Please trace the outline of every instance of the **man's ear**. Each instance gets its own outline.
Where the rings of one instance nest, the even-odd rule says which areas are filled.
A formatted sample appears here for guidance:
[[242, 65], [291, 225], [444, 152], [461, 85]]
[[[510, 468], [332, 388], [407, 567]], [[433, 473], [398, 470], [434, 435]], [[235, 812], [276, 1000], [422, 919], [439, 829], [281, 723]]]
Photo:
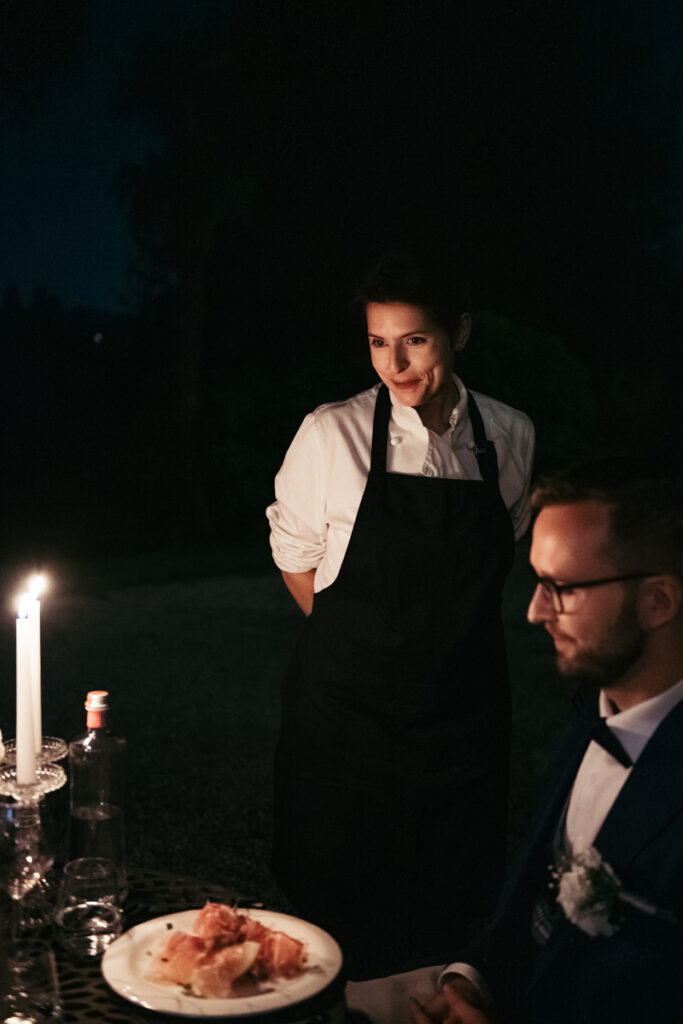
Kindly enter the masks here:
[[461, 315], [458, 326], [455, 332], [453, 348], [454, 352], [459, 352], [464, 349], [470, 336], [472, 328], [472, 317], [468, 312]]
[[683, 603], [683, 584], [676, 575], [661, 574], [644, 579], [641, 585], [638, 601], [639, 614], [644, 627], [654, 630], [665, 626], [680, 614]]

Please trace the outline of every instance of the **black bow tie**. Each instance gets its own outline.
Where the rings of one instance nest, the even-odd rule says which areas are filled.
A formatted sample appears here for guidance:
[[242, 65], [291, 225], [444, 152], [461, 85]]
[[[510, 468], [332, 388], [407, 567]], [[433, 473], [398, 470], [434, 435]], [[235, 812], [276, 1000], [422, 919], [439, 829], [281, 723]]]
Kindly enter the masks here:
[[596, 742], [623, 766], [627, 768], [633, 766], [633, 761], [616, 735], [608, 726], [605, 718], [600, 717], [599, 713], [587, 704], [585, 693], [579, 691], [574, 698], [574, 703], [581, 715], [590, 727], [592, 740]]

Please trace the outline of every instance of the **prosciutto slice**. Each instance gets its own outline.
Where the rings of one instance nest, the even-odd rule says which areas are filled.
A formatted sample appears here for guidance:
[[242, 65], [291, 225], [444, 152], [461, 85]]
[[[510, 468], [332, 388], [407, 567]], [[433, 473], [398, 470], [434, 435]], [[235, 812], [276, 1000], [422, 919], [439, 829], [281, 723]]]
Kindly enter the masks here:
[[221, 946], [244, 941], [261, 941], [269, 934], [269, 930], [259, 922], [224, 904], [207, 902], [195, 920], [193, 928], [194, 933], [215, 946]]
[[202, 939], [192, 934], [179, 931], [171, 934], [158, 958], [155, 969], [161, 979], [184, 985], [189, 985], [195, 968], [206, 951], [205, 945]]
[[206, 954], [194, 969], [191, 981], [191, 988], [196, 994], [210, 998], [223, 998], [231, 993], [234, 981], [247, 973], [259, 953], [259, 944], [251, 941], [223, 947]]
[[301, 971], [305, 956], [303, 943], [279, 931], [269, 931], [260, 944], [258, 954], [255, 960], [253, 971], [255, 977], [266, 979], [278, 977], [293, 977]]

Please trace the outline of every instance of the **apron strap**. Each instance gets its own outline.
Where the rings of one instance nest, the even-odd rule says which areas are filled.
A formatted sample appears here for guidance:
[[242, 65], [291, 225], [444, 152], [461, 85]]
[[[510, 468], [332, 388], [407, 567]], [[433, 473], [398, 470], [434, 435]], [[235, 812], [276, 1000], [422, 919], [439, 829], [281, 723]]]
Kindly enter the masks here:
[[387, 443], [389, 424], [391, 412], [391, 402], [388, 388], [382, 383], [377, 394], [373, 420], [373, 427], [371, 461], [371, 470], [386, 472]]
[[480, 411], [471, 392], [468, 391], [468, 411], [473, 430], [475, 445], [474, 451], [482, 478], [485, 482], [498, 483], [498, 466], [496, 449], [492, 441], [487, 438]]

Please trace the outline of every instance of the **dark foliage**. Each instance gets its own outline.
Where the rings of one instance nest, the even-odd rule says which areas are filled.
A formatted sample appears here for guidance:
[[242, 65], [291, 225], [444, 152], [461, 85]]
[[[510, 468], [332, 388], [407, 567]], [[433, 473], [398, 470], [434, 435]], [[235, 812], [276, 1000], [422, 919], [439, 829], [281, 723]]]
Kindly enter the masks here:
[[[295, 0], [237, 0], [148, 38], [134, 58], [115, 97], [117, 112], [142, 121], [161, 141], [144, 161], [119, 169], [117, 181], [139, 257], [131, 269], [130, 316], [107, 326], [107, 344], [94, 346], [89, 315], [65, 312], [44, 298], [23, 309], [9, 295], [0, 311], [7, 362], [5, 416], [16, 406], [25, 444], [10, 454], [25, 536], [46, 512], [41, 496], [51, 491], [50, 524], [42, 533], [99, 545], [137, 546], [221, 539], [260, 530], [275, 471], [302, 416], [314, 406], [372, 384], [360, 319], [350, 300], [366, 269], [381, 251], [411, 239], [463, 251], [473, 271], [475, 303], [482, 312], [463, 369], [469, 384], [528, 411], [537, 423], [542, 463], [590, 451], [667, 445], [676, 432], [674, 352], [682, 319], [680, 279], [672, 249], [679, 107], [677, 92], [657, 75], [647, 37], [634, 20], [605, 11], [595, 20], [586, 5], [493, 1], [477, 5], [401, 0], [354, 5]], [[64, 16], [55, 69], [77, 43], [76, 20]], [[13, 381], [29, 381], [23, 402]]]
[[81, 49], [84, 36], [87, 4], [86, 0], [0, 0], [0, 96], [3, 102], [4, 116], [24, 118], [28, 116], [46, 90], [73, 65]]

